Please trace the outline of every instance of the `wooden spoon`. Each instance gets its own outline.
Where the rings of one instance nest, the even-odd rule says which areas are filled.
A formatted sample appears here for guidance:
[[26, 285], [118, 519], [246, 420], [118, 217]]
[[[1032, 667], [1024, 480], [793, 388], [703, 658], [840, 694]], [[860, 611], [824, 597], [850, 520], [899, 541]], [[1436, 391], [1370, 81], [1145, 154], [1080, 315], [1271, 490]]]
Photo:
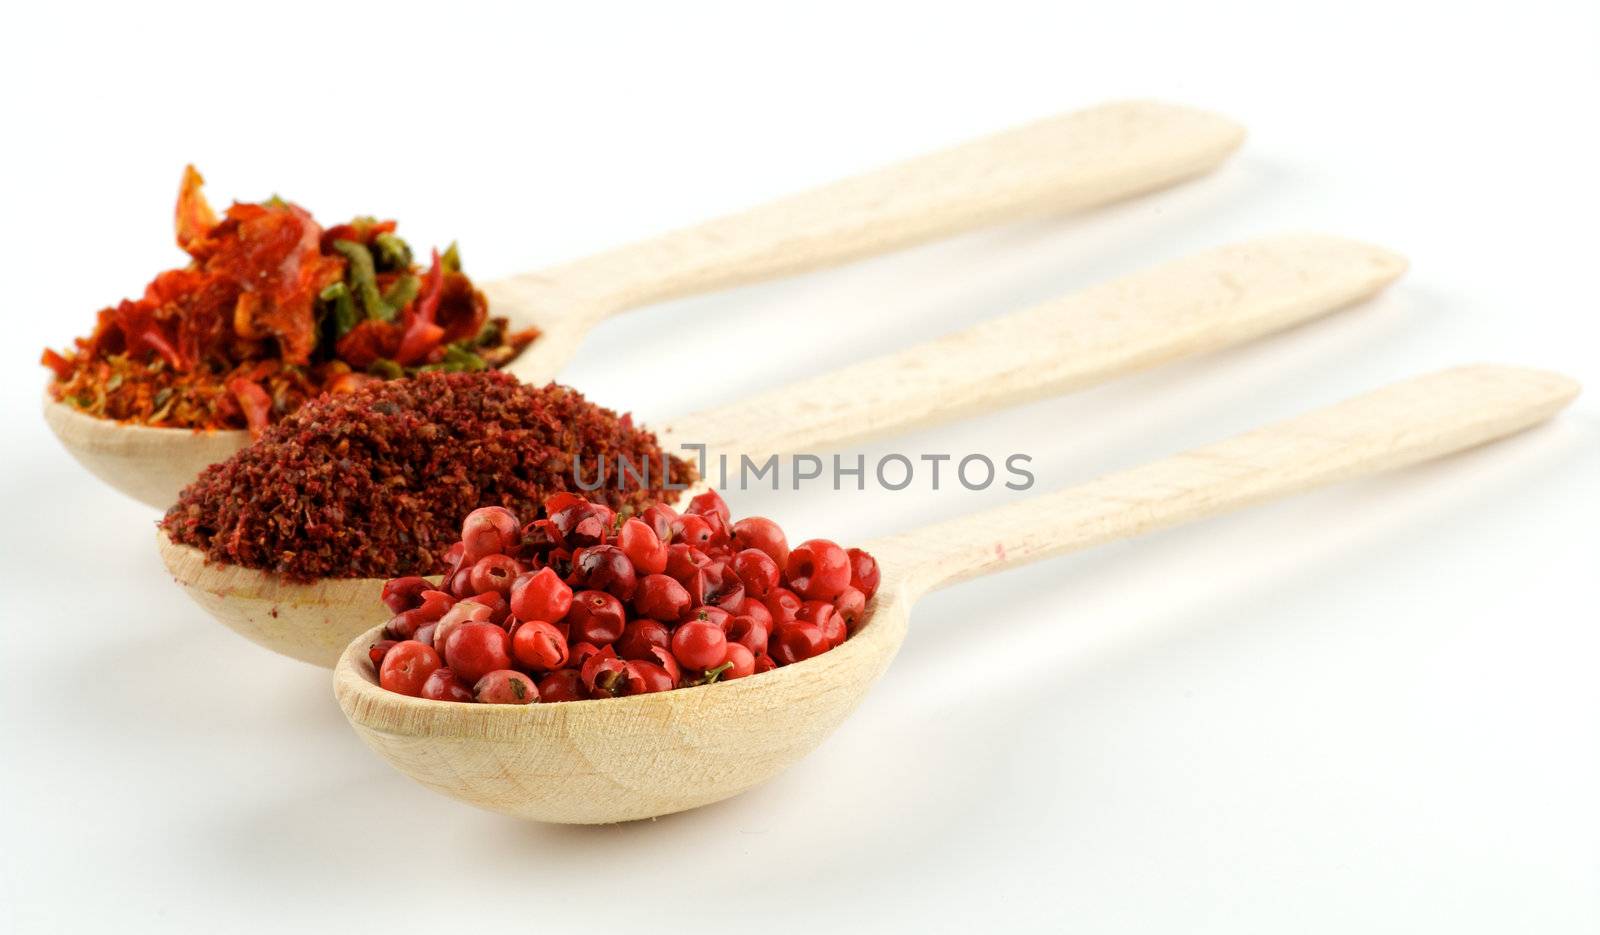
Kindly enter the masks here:
[[[554, 378], [595, 323], [613, 314], [654, 302], [833, 265], [1006, 220], [1102, 205], [1179, 182], [1215, 168], [1243, 141], [1244, 129], [1223, 117], [1187, 108], [1151, 102], [1112, 103], [1039, 122], [736, 214], [540, 272], [483, 285], [493, 311], [510, 318], [516, 327], [538, 326], [542, 336], [506, 369], [525, 382], [542, 384]], [[164, 510], [206, 465], [220, 461], [249, 441], [245, 431], [200, 432], [129, 425], [92, 417], [46, 396], [46, 420], [68, 451], [101, 480], [143, 502]]]
[[[1379, 248], [1336, 238], [1303, 235], [1273, 238], [1220, 248], [1119, 279], [874, 360], [670, 423], [661, 435], [665, 449], [682, 442], [707, 444], [708, 456], [750, 454], [754, 459], [861, 439], [1097, 383], [1173, 359], [1232, 346], [1333, 311], [1376, 293], [1405, 270], [1404, 259]], [[188, 595], [225, 625], [263, 646], [314, 664], [332, 666], [351, 637], [384, 619], [379, 579], [323, 579], [309, 583], [292, 583], [271, 572], [206, 562], [203, 552], [157, 534], [163, 561]]]
[[1256, 431], [1066, 490], [868, 543], [884, 574], [864, 627], [840, 647], [803, 663], [728, 683], [618, 699], [519, 706], [424, 701], [378, 688], [366, 650], [377, 629], [354, 640], [338, 662], [333, 683], [340, 705], [360, 736], [396, 768], [436, 791], [484, 808], [523, 818], [564, 823], [605, 823], [663, 815], [726, 799], [770, 778], [808, 752], [840, 724], [889, 664], [904, 638], [912, 605], [932, 588], [1332, 483], [1422, 462], [1513, 434], [1549, 418], [1575, 396], [1579, 387], [1570, 378], [1538, 371], [1480, 364], [1416, 378]]
[[[1390, 251], [1330, 237], [1290, 236], [1224, 247], [1135, 274], [896, 353], [669, 423], [662, 435], [664, 449], [679, 443], [706, 444], [709, 461], [726, 452], [735, 466], [741, 453], [756, 459], [862, 439], [1092, 384], [1174, 359], [1235, 345], [1313, 318], [1374, 294], [1404, 271], [1404, 261]], [[386, 617], [375, 597], [383, 583], [380, 579], [323, 579], [307, 584], [287, 582], [274, 573], [224, 564], [207, 564], [202, 552], [159, 535], [159, 544], [165, 564], [188, 594], [220, 621], [261, 645], [314, 664], [332, 666], [350, 639]]]

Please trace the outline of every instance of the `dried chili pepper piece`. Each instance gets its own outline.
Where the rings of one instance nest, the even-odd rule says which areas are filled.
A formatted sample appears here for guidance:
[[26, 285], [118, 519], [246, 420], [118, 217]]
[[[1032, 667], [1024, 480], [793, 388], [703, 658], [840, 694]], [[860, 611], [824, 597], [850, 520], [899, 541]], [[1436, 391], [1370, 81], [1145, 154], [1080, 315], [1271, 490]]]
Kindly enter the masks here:
[[175, 213], [176, 240], [179, 247], [188, 250], [190, 244], [206, 236], [217, 223], [217, 218], [202, 192], [203, 178], [193, 165], [187, 165], [180, 186], [180, 191]]
[[243, 412], [252, 437], [259, 437], [269, 425], [272, 407], [272, 401], [265, 390], [257, 383], [240, 377], [234, 377], [228, 381], [227, 386]]
[[45, 351], [40, 362], [53, 372], [51, 395], [94, 416], [166, 427], [255, 428], [250, 416], [261, 412], [253, 393], [245, 405], [233, 389], [235, 378], [256, 384], [269, 401], [268, 418], [275, 421], [323, 391], [346, 391], [372, 379], [406, 377], [425, 369], [472, 370], [504, 366], [538, 335], [536, 330], [510, 332], [503, 319], [489, 320], [486, 300], [462, 272], [454, 244], [425, 271], [413, 265], [411, 247], [395, 234], [395, 221], [361, 218], [324, 230], [304, 209], [276, 197], [260, 203], [234, 203], [219, 218], [204, 198], [202, 177], [190, 165], [184, 173], [175, 210], [176, 240], [192, 259], [188, 266], [157, 274], [140, 297], [99, 311], [94, 331], [67, 352]]

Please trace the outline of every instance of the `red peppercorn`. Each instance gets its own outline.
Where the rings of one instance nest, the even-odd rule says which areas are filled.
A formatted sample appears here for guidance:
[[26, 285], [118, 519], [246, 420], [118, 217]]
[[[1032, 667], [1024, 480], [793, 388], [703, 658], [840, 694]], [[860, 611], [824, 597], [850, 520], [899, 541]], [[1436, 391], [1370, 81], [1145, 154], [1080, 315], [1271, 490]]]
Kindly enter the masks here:
[[808, 659], [827, 651], [829, 644], [820, 627], [810, 623], [792, 622], [780, 625], [769, 641], [769, 653], [778, 665], [788, 665]]
[[380, 667], [384, 657], [393, 646], [397, 645], [397, 641], [392, 639], [381, 639], [369, 645], [369, 658], [375, 668]]
[[591, 656], [607, 651], [614, 653], [614, 649], [608, 647], [604, 650], [590, 642], [578, 640], [569, 640], [569, 659], [568, 666], [580, 670], [587, 662]]
[[834, 606], [831, 601], [807, 600], [802, 603], [795, 616], [795, 622], [815, 624], [819, 626], [824, 625], [825, 621], [836, 613]]
[[842, 617], [831, 603], [822, 603], [821, 608], [808, 614], [803, 606], [801, 618], [808, 618], [820, 628], [830, 649], [842, 644], [848, 636], [848, 629]]
[[655, 647], [651, 654], [659, 665], [668, 673], [675, 688], [682, 680], [681, 668], [677, 660], [670, 652], [670, 648], [662, 647]]
[[668, 647], [670, 643], [670, 633], [662, 623], [648, 619], [641, 619], [628, 622], [622, 634], [613, 646], [620, 657], [631, 660], [654, 660], [653, 649], [660, 647]]
[[447, 591], [457, 599], [463, 599], [477, 593], [471, 583], [471, 577], [472, 565], [467, 565], [446, 576], [444, 583]]
[[464, 546], [463, 560], [468, 563], [475, 563], [486, 556], [512, 551], [520, 540], [520, 523], [512, 512], [498, 505], [473, 510], [463, 521], [461, 540]]
[[680, 519], [679, 541], [684, 544], [702, 550], [711, 544], [713, 539], [713, 529], [711, 525], [704, 517], [694, 514], [685, 514]]
[[711, 562], [710, 558], [703, 552], [685, 543], [675, 543], [668, 547], [668, 560], [665, 573], [679, 582], [687, 585], [688, 579], [692, 577], [695, 571]]
[[637, 613], [656, 620], [672, 623], [683, 619], [693, 604], [689, 591], [677, 581], [663, 574], [651, 574], [642, 579], [633, 600], [633, 607]]
[[423, 685], [418, 697], [434, 700], [462, 702], [471, 702], [475, 701], [473, 691], [447, 667], [441, 667], [433, 671]]
[[806, 599], [830, 600], [850, 585], [851, 563], [845, 550], [830, 540], [814, 539], [802, 543], [790, 552], [785, 568], [785, 575], [789, 588]]
[[777, 588], [770, 592], [765, 600], [764, 604], [772, 618], [774, 625], [780, 625], [785, 622], [794, 620], [802, 601], [796, 594], [784, 588]]
[[640, 517], [656, 534], [660, 541], [664, 544], [671, 544], [678, 526], [679, 516], [673, 508], [662, 503], [658, 503], [645, 508]]
[[748, 548], [737, 553], [730, 564], [732, 569], [744, 586], [745, 593], [758, 598], [763, 597], [773, 589], [779, 586], [781, 573], [777, 563], [766, 553], [756, 548]]
[[478, 604], [491, 608], [488, 621], [504, 627], [509, 616], [509, 604], [504, 595], [494, 591], [475, 594], [463, 600], [464, 602]]
[[728, 667], [720, 674], [719, 680], [724, 681], [746, 677], [755, 673], [755, 655], [745, 646], [736, 642], [729, 642], [727, 646], [723, 664]]
[[737, 610], [742, 603], [746, 594], [744, 584], [726, 561], [715, 561], [704, 568], [706, 590], [701, 602], [712, 604], [730, 610]]
[[435, 590], [426, 590], [420, 593], [420, 604], [415, 608], [423, 621], [428, 622], [439, 621], [453, 607], [457, 599], [445, 591]]
[[616, 657], [609, 647], [589, 657], [580, 670], [581, 679], [591, 697], [614, 697], [623, 693], [626, 687], [627, 662]]
[[438, 622], [423, 625], [418, 629], [412, 638], [419, 642], [422, 642], [428, 645], [434, 645], [434, 635], [438, 626]]
[[475, 601], [462, 601], [453, 606], [435, 625], [431, 644], [442, 653], [447, 645], [446, 641], [453, 630], [463, 624], [472, 622], [491, 623], [492, 609], [486, 605]]
[[713, 561], [696, 569], [682, 581], [694, 604], [708, 604], [715, 602], [715, 596], [722, 587], [723, 569], [722, 564]]
[[506, 555], [494, 554], [482, 557], [473, 565], [468, 579], [474, 594], [492, 592], [504, 595], [509, 593], [514, 582], [524, 570], [520, 562]]
[[549, 568], [564, 580], [570, 575], [572, 568], [572, 553], [565, 549], [557, 548], [548, 552], [544, 558], [545, 566]]
[[574, 555], [570, 583], [576, 588], [605, 591], [624, 601], [632, 599], [637, 588], [637, 578], [633, 565], [622, 550], [612, 545], [595, 545], [579, 549]]
[[426, 579], [419, 576], [407, 576], [386, 581], [381, 593], [381, 600], [395, 615], [420, 606], [422, 592], [432, 589], [434, 585]]
[[752, 548], [765, 552], [781, 568], [785, 566], [789, 552], [787, 540], [781, 528], [772, 520], [762, 517], [747, 517], [733, 524], [732, 529], [734, 547], [740, 550]]
[[518, 664], [532, 671], [548, 671], [558, 669], [566, 665], [569, 657], [567, 642], [558, 629], [550, 623], [535, 620], [522, 622], [511, 635], [511, 653]]
[[621, 636], [626, 622], [625, 612], [622, 604], [616, 597], [603, 591], [585, 590], [576, 594], [567, 618], [573, 639], [600, 645], [612, 643]]
[[701, 670], [714, 668], [721, 664], [726, 653], [726, 637], [721, 627], [710, 621], [696, 619], [683, 624], [672, 635], [671, 652], [681, 665], [689, 669]]
[[564, 669], [550, 673], [539, 681], [538, 688], [541, 702], [548, 703], [583, 700], [588, 697], [580, 678], [580, 673], [575, 669]]
[[554, 623], [566, 616], [572, 604], [573, 594], [572, 590], [555, 571], [547, 567], [532, 573], [519, 576], [513, 584], [510, 594], [510, 608], [512, 613], [521, 620], [541, 620]]
[[768, 649], [769, 631], [766, 625], [750, 616], [736, 616], [730, 620], [726, 632], [729, 642], [741, 644], [753, 653], [764, 653]]
[[860, 591], [865, 599], [870, 601], [879, 587], [881, 574], [878, 564], [873, 556], [858, 548], [847, 549], [847, 556], [850, 562], [851, 570], [850, 586]]
[[539, 690], [531, 678], [523, 673], [507, 669], [502, 669], [486, 673], [474, 684], [473, 695], [479, 703], [496, 704], [530, 704], [540, 701]]
[[691, 610], [686, 619], [709, 622], [725, 631], [733, 616], [729, 612], [721, 608], [709, 605], [702, 605]]
[[710, 531], [709, 543], [705, 548], [715, 551], [724, 551], [730, 547], [732, 540], [732, 534], [727, 521], [717, 512], [700, 515], [706, 523]]
[[687, 509], [688, 513], [702, 516], [709, 515], [717, 515], [725, 524], [731, 520], [731, 512], [727, 504], [716, 490], [707, 490], [691, 499]]
[[631, 518], [624, 523], [617, 536], [616, 544], [627, 557], [639, 575], [662, 574], [667, 567], [668, 548], [650, 525], [637, 518]]
[[578, 494], [568, 491], [557, 491], [545, 497], [541, 504], [547, 516], [552, 516], [572, 506], [587, 503], [586, 499]]
[[413, 640], [405, 640], [398, 643], [388, 651], [379, 670], [379, 683], [384, 689], [405, 695], [415, 696], [419, 694], [429, 675], [441, 665], [439, 657], [432, 647]]
[[550, 514], [550, 519], [566, 548], [575, 549], [601, 544], [611, 529], [614, 515], [609, 509], [597, 504], [581, 501]]
[[624, 694], [631, 695], [667, 691], [676, 687], [676, 682], [663, 667], [653, 662], [631, 660], [626, 663], [624, 679], [625, 685]]
[[862, 592], [852, 585], [846, 588], [833, 601], [834, 606], [851, 634], [854, 634], [858, 626], [864, 618], [866, 599]]
[[768, 654], [762, 653], [756, 655], [754, 669], [756, 674], [771, 671], [778, 666]]
[[491, 623], [483, 622], [465, 622], [451, 630], [444, 640], [446, 664], [465, 682], [475, 684], [485, 675], [492, 671], [510, 668], [509, 637], [505, 630]]
[[521, 533], [521, 544], [520, 555], [530, 559], [537, 559], [560, 545], [560, 537], [553, 525], [546, 517], [531, 521], [523, 526]]
[[400, 613], [389, 619], [384, 626], [384, 636], [391, 640], [408, 640], [413, 638], [418, 629], [424, 624], [421, 613], [415, 609]]
[[772, 613], [762, 601], [747, 595], [738, 609], [733, 612], [735, 616], [747, 616], [752, 618], [763, 625], [769, 633], [773, 629], [774, 623]]

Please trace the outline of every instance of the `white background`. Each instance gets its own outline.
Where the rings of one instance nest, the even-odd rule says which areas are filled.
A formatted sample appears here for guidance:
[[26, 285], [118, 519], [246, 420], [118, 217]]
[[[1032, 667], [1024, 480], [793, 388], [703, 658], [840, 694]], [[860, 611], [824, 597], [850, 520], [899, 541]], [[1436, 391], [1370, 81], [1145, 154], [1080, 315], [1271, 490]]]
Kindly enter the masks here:
[[[1596, 294], [1600, 15], [1593, 3], [1426, 7], [1346, 1], [1315, 13], [1286, 4], [986, 4], [952, 10], [835, 5], [472, 10], [456, 6], [204, 5], [177, 12], [35, 4], [9, 10], [0, 49], [4, 128], [4, 499], [7, 662], [0, 683], [0, 927], [13, 931], [159, 929], [525, 931], [911, 930], [1595, 932], [1600, 926], [1600, 630], [1594, 592], [1600, 549], [1600, 330]], [[87, 331], [94, 312], [180, 260], [169, 226], [181, 166], [197, 162], [217, 202], [283, 193], [331, 222], [359, 212], [398, 218], [414, 245], [460, 240], [469, 271], [484, 278], [535, 268], [1048, 114], [1127, 95], [1161, 97], [1227, 112], [1251, 128], [1244, 152], [1211, 179], [1089, 216], [1017, 225], [826, 274], [651, 308], [606, 324], [564, 374], [569, 383], [648, 422], [915, 341], [1185, 252], [1279, 229], [1312, 229], [1363, 237], [1407, 253], [1414, 268], [1386, 298], [1261, 344], [994, 417], [895, 440], [900, 452], [1028, 452], [1048, 490], [1435, 367], [1486, 359], [1564, 369], [1592, 388], [1558, 423], [1487, 451], [947, 590], [920, 606], [903, 653], [854, 718], [812, 756], [772, 783], [725, 804], [653, 822], [590, 829], [524, 825], [444, 800], [396, 774], [356, 740], [330, 696], [327, 673], [262, 652], [214, 624], [168, 581], [153, 549], [154, 513], [104, 488], [63, 454], [38, 417], [39, 349]], [[745, 494], [734, 511], [774, 515], [792, 534], [857, 540], [1008, 500], [1007, 492]]]

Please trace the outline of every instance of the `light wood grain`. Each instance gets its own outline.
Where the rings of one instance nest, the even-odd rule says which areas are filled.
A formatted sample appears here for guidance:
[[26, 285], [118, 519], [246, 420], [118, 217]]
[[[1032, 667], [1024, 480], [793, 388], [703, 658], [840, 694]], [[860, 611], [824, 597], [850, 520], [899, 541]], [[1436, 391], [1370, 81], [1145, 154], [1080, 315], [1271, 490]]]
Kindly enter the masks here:
[[1303, 323], [1372, 296], [1405, 272], [1406, 260], [1389, 250], [1355, 241], [1322, 235], [1284, 235], [1225, 246], [1148, 269], [894, 353], [853, 365], [657, 426], [668, 442], [705, 444], [710, 452], [781, 454], [861, 441], [1085, 387], [1170, 361], [1216, 351]]
[[[551, 269], [484, 284], [492, 309], [518, 327], [539, 326], [542, 336], [505, 369], [523, 381], [540, 385], [556, 377], [595, 323], [609, 315], [656, 301], [829, 266], [1013, 218], [1098, 206], [1170, 185], [1217, 167], [1244, 139], [1241, 126], [1204, 111], [1153, 102], [1120, 102], [1053, 118]], [[77, 427], [70, 407], [47, 400], [47, 420], [69, 451], [102, 480], [143, 502], [165, 509], [204, 466], [223, 458], [249, 441], [245, 432], [216, 432], [201, 436], [185, 430], [135, 427], [104, 420]]]
[[155, 534], [162, 561], [186, 595], [219, 621], [253, 642], [292, 658], [325, 667], [342, 652], [352, 636], [351, 616], [358, 615], [363, 624], [360, 629], [387, 620], [389, 615], [379, 600], [383, 579], [320, 579], [307, 583], [292, 582], [261, 570], [208, 562], [200, 550], [175, 542], [160, 528]]
[[1509, 435], [1547, 419], [1577, 395], [1576, 383], [1558, 375], [1508, 367], [1474, 366], [1421, 377], [1238, 437], [1077, 487], [867, 544], [885, 572], [866, 625], [840, 648], [803, 663], [730, 683], [619, 699], [530, 706], [486, 706], [424, 701], [379, 689], [365, 648], [378, 632], [364, 634], [349, 645], [334, 672], [334, 693], [358, 735], [392, 765], [435, 791], [492, 811], [543, 822], [602, 823], [657, 816], [716, 802], [762, 783], [805, 755], [843, 721], [889, 664], [906, 634], [911, 606], [926, 590], [970, 577], [1306, 490], [1436, 458]]
[[123, 424], [90, 416], [69, 405], [55, 401], [46, 393], [43, 406], [46, 423], [69, 453], [102, 482], [143, 503], [163, 510], [176, 500], [178, 492], [208, 465], [224, 460], [248, 442], [248, 434], [241, 431], [200, 432]]
[[1568, 377], [1543, 371], [1475, 364], [1404, 381], [1309, 414], [1076, 487], [875, 543], [903, 572], [903, 585], [912, 596], [967, 578], [1212, 515], [1351, 478], [1399, 468], [1483, 444], [1543, 422], [1575, 398], [1579, 385]]
[[[1267, 239], [1215, 250], [1162, 266], [944, 338], [742, 403], [676, 422], [661, 433], [668, 450], [681, 442], [711, 444], [710, 459], [722, 453], [764, 460], [767, 455], [876, 436], [1099, 382], [1169, 360], [1232, 346], [1327, 313], [1376, 292], [1404, 270], [1404, 261], [1384, 249], [1337, 238], [1298, 236]], [[374, 598], [383, 584], [379, 579], [355, 579], [307, 585], [282, 584], [271, 572], [205, 564], [202, 552], [161, 538], [162, 556], [178, 584], [221, 622], [255, 642], [298, 659], [331, 667], [348, 639], [385, 619], [383, 608]]]
[[551, 270], [496, 283], [494, 297], [519, 307], [540, 310], [533, 318], [579, 322], [526, 354], [510, 368], [533, 382], [554, 378], [588, 324], [615, 312], [658, 301], [821, 268], [999, 222], [1102, 205], [1176, 183], [1213, 169], [1241, 144], [1245, 131], [1230, 120], [1195, 109], [1147, 101], [1112, 103], [1042, 121], [882, 169], [740, 213], [627, 246]]

